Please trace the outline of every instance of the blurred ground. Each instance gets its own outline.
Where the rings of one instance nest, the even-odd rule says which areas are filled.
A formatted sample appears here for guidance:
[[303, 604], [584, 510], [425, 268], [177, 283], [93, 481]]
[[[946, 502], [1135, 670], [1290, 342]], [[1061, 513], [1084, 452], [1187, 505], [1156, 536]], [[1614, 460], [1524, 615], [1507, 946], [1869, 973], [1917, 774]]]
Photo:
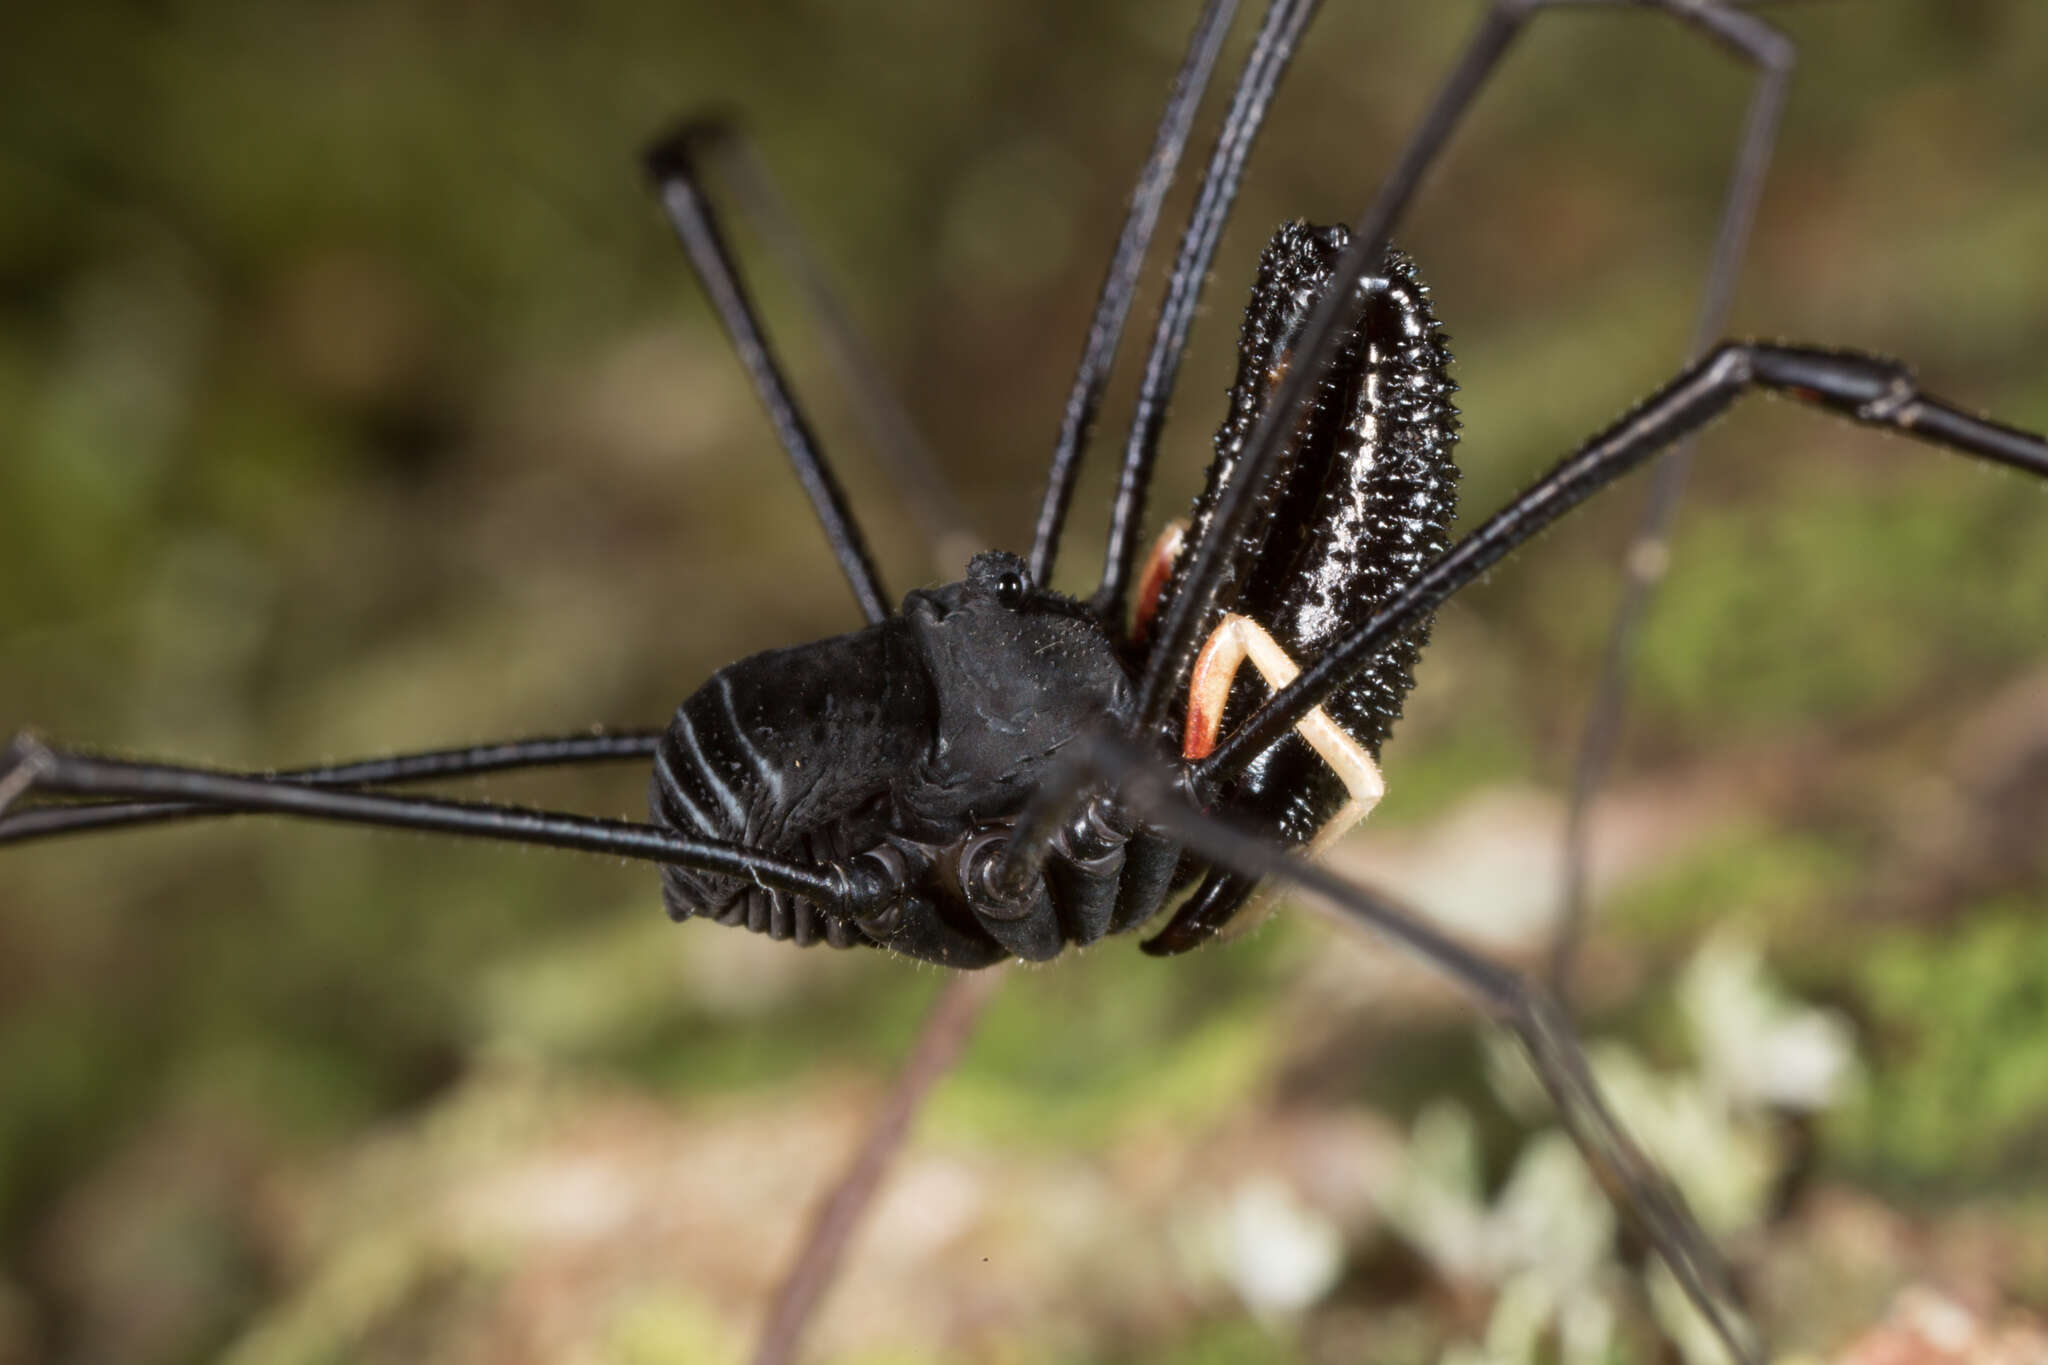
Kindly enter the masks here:
[[[852, 606], [634, 168], [638, 146], [680, 110], [740, 110], [985, 534], [1021, 548], [1084, 316], [1191, 6], [871, 4], [500, 6], [195, 2], [19, 8], [0, 17], [0, 728], [230, 765], [268, 765], [660, 717], [722, 661], [849, 626]], [[7, 850], [0, 888], [0, 1361], [734, 1360], [783, 1258], [939, 983], [933, 971], [665, 924], [645, 869], [390, 836], [240, 823]], [[1692, 1166], [1749, 1172], [1726, 1241], [1783, 1348], [1834, 1354], [1918, 1283], [1998, 1325], [2048, 1311], [2048, 863], [2048, 491], [1763, 404], [1714, 430], [1642, 660], [1622, 776], [1604, 811], [1602, 922], [1587, 969], [1589, 1026], [1624, 1072], [1681, 1108], [1719, 1083], [1682, 988], [1718, 926], [1759, 947], [1792, 1028], [1839, 1027], [1861, 1078], [1808, 1119], [1752, 1098]], [[1451, 1256], [1440, 1234], [1542, 1171], [1542, 1120], [1503, 1098], [1457, 1002], [1304, 914], [1282, 913], [1249, 939], [1162, 966], [1119, 944], [1013, 979], [929, 1118], [817, 1333], [818, 1361], [1421, 1361], [1505, 1335], [1513, 1262]], [[1667, 20], [1621, 11], [1546, 19], [1492, 90], [1406, 231], [1460, 355], [1468, 510], [1483, 511], [1673, 368], [1683, 346], [1747, 80]], [[2048, 10], [2027, 0], [1815, 4], [1770, 9], [1801, 42], [1802, 69], [1736, 312], [1738, 331], [1898, 352], [1938, 391], [2040, 429], [2048, 411]], [[1550, 904], [1558, 805], [1635, 497], [1616, 493], [1449, 610], [1387, 764], [1393, 794], [1342, 862], [1526, 954]], [[1195, 486], [1253, 259], [1277, 221], [1353, 217], [1478, 6], [1331, 5], [1271, 119], [1181, 392], [1161, 513]], [[897, 589], [936, 574], [835, 396], [819, 413]], [[1654, 1359], [1639, 1292], [1599, 1239], [1577, 1321], [1618, 1312], [1609, 1358]], [[637, 774], [489, 782], [489, 794], [637, 816]], [[760, 287], [806, 387], [831, 395], [828, 369], [781, 280]], [[1088, 583], [1105, 475], [1094, 471], [1063, 585]], [[1443, 1216], [1415, 1214], [1414, 1189], [1444, 1190]]]

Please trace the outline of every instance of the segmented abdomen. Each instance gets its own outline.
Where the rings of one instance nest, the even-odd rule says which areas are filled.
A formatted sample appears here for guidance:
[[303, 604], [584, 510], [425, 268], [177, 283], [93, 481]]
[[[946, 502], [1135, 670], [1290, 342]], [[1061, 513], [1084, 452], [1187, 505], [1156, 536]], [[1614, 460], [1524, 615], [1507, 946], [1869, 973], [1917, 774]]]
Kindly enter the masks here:
[[[900, 618], [853, 633], [744, 659], [719, 671], [681, 705], [657, 748], [649, 793], [650, 814], [658, 824], [689, 834], [816, 862], [844, 862], [877, 845], [899, 820], [889, 804], [893, 778], [918, 762], [932, 729], [933, 710], [928, 679]], [[808, 900], [736, 879], [665, 864], [661, 871], [665, 905], [674, 920], [700, 916], [802, 944], [822, 941], [843, 948], [868, 942], [856, 926], [821, 915]]]

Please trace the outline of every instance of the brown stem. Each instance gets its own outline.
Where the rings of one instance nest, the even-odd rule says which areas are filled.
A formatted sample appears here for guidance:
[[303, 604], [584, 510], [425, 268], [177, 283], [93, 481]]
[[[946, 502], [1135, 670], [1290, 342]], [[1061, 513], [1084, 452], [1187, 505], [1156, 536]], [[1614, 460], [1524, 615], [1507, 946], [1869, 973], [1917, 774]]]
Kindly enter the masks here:
[[752, 1365], [791, 1365], [807, 1325], [835, 1278], [844, 1254], [932, 1086], [951, 1069], [974, 1030], [979, 1015], [1002, 979], [1000, 967], [956, 975], [940, 992], [920, 1029], [920, 1035], [850, 1164], [816, 1211], [806, 1237], [775, 1295]]

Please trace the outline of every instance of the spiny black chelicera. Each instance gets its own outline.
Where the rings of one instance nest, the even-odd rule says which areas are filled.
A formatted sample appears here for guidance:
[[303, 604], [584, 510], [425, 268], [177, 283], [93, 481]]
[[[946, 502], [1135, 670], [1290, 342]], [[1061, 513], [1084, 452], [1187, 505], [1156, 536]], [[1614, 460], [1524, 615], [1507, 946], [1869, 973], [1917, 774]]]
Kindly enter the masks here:
[[[1446, 552], [1456, 507], [1458, 417], [1447, 372], [1451, 357], [1411, 258], [1389, 249], [1377, 274], [1358, 283], [1361, 323], [1344, 337], [1337, 359], [1321, 376], [1238, 544], [1229, 548], [1227, 587], [1200, 630], [1205, 637], [1227, 609], [1258, 620], [1304, 668], [1329, 646], [1368, 621], [1429, 563]], [[1279, 373], [1317, 302], [1334, 284], [1334, 271], [1350, 240], [1347, 230], [1293, 223], [1279, 229], [1264, 253], [1241, 332], [1239, 367], [1206, 481], [1191, 513], [1188, 542], [1201, 542], [1225, 485], [1235, 476]], [[1299, 736], [1288, 734], [1212, 797], [1220, 807], [1296, 849], [1313, 840], [1347, 796], [1339, 777]], [[1322, 703], [1337, 724], [1376, 756], [1398, 718], [1431, 623], [1425, 618]], [[1215, 868], [1180, 911], [1166, 937], [1186, 948], [1221, 929], [1249, 897], [1256, 880]], [[1227, 734], [1265, 694], [1249, 671], [1235, 685], [1222, 726]], [[1182, 588], [1178, 572], [1167, 591]]]
[[[1016, 555], [978, 554], [961, 582], [908, 594], [900, 614], [850, 634], [754, 656], [722, 669], [680, 707], [660, 746], [649, 795], [654, 820], [674, 830], [828, 864], [879, 854], [906, 888], [892, 903], [857, 921], [825, 915], [798, 893], [667, 865], [663, 893], [672, 917], [700, 916], [800, 943], [877, 946], [946, 965], [976, 967], [1013, 955], [1038, 960], [1149, 921], [1176, 886], [1207, 874], [1159, 945], [1174, 952], [1210, 936], [1244, 903], [1252, 881], [1190, 862], [1158, 835], [1102, 819], [1064, 834], [1039, 886], [1021, 901], [994, 894], [982, 874], [1063, 747], [1085, 734], [1128, 727], [1144, 645], [1079, 601], [1032, 584]], [[1251, 616], [1302, 665], [1369, 618], [1447, 544], [1456, 483], [1449, 355], [1411, 261], [1390, 250], [1379, 273], [1355, 283], [1362, 316], [1318, 386], [1250, 527], [1228, 554], [1231, 583], [1215, 608]], [[1347, 232], [1290, 223], [1267, 246], [1241, 334], [1239, 369], [1190, 535], [1200, 538], [1316, 302], [1334, 287]], [[1345, 801], [1345, 788], [1306, 744], [1290, 735], [1219, 790], [1197, 793], [1212, 809], [1295, 848], [1311, 840]], [[1325, 705], [1336, 722], [1375, 754], [1399, 715], [1427, 623], [1402, 636]], [[1263, 686], [1247, 674], [1232, 694], [1233, 713], [1257, 701]]]

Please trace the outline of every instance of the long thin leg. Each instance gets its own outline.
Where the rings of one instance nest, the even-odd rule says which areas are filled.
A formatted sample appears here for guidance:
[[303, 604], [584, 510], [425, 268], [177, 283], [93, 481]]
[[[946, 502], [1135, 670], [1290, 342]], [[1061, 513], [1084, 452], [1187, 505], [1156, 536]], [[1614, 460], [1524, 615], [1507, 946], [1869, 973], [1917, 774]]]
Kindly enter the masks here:
[[1737, 1360], [1759, 1365], [1768, 1353], [1747, 1327], [1724, 1264], [1678, 1192], [1643, 1153], [1606, 1104], [1567, 1016], [1540, 988], [1445, 935], [1390, 901], [1193, 810], [1177, 793], [1174, 782], [1129, 745], [1105, 740], [1092, 745], [1082, 762], [1115, 786], [1116, 800], [1205, 860], [1230, 867], [1247, 876], [1285, 880], [1330, 904], [1349, 921], [1410, 950], [1464, 989], [1483, 1010], [1517, 1035], [1566, 1128], [1625, 1218], [1639, 1229]]
[[1198, 781], [1214, 782], [1240, 771], [1409, 626], [1596, 491], [1698, 429], [1754, 388], [1777, 391], [1868, 425], [1893, 430], [1925, 442], [2048, 479], [2048, 439], [1971, 415], [1919, 391], [1909, 372], [1896, 363], [1853, 353], [1751, 343], [1724, 343], [1611, 427], [1582, 446], [1424, 571], [1368, 623], [1330, 649], [1289, 686], [1276, 694], [1195, 769]]
[[1321, 0], [1274, 0], [1257, 34], [1202, 181], [1172, 270], [1146, 364], [1114, 502], [1101, 582], [1090, 604], [1099, 616], [1111, 622], [1121, 622], [1160, 435], [1189, 334], [1222, 231], [1234, 205], [1247, 159], [1273, 97]]
[[[1064, 414], [1035, 530], [1030, 569], [1036, 582], [1049, 582], [1076, 479], [1165, 195], [1172, 182], [1195, 114], [1236, 11], [1236, 0], [1207, 0], [1171, 89], [1150, 153], [1129, 198], [1126, 217], [1108, 267]], [[848, 1168], [807, 1231], [778, 1290], [756, 1352], [755, 1365], [780, 1365], [793, 1359], [810, 1320], [835, 1279], [845, 1251], [930, 1090], [950, 1068], [972, 1034], [980, 1012], [1003, 978], [988, 970], [950, 983], [932, 1010], [883, 1107], [874, 1117]]]
[[1173, 181], [1195, 115], [1236, 12], [1236, 0], [1208, 0], [1190, 37], [1187, 53], [1173, 83], [1151, 149], [1129, 197], [1126, 215], [1105, 276], [1064, 412], [1037, 520], [1029, 563], [1032, 578], [1043, 585], [1050, 580], [1078, 474], [1167, 190]]
[[981, 1013], [1005, 975], [999, 967], [956, 975], [946, 983], [921, 1025], [917, 1041], [843, 1174], [817, 1209], [805, 1239], [779, 1285], [753, 1358], [753, 1365], [785, 1365], [794, 1360], [806, 1326], [835, 1279], [844, 1254], [932, 1087], [949, 1072], [972, 1035]]
[[[655, 730], [633, 730], [516, 740], [395, 755], [246, 776], [310, 786], [370, 787], [447, 780], [521, 769], [647, 759], [653, 755], [663, 732]], [[166, 802], [119, 801], [35, 807], [0, 814], [0, 845], [76, 833], [242, 813], [229, 806]]]
[[709, 202], [702, 191], [695, 163], [703, 127], [688, 123], [650, 148], [646, 161], [672, 225], [724, 327], [809, 498], [823, 530], [866, 618], [872, 623], [889, 616], [888, 596], [845, 498], [773, 354]]
[[775, 183], [756, 147], [739, 124], [722, 115], [701, 116], [693, 126], [705, 167], [717, 170], [745, 219], [751, 219], [788, 274], [797, 283], [821, 331], [860, 421], [878, 458], [887, 465], [942, 574], [954, 575], [970, 555], [985, 545], [930, 448], [897, 395], [828, 278], [825, 267], [808, 245], [794, 212]]
[[[1591, 805], [1609, 772], [1624, 719], [1628, 673], [1636, 637], [1659, 582], [1668, 568], [1670, 527], [1689, 472], [1694, 443], [1687, 439], [1656, 463], [1651, 487], [1624, 562], [1622, 593], [1613, 613], [1574, 766], [1566, 814], [1559, 920], [1551, 948], [1549, 976], [1552, 993], [1568, 1002], [1586, 915]], [[1749, 103], [1689, 350], [1696, 357], [1722, 335], [1775, 146], [1796, 55], [1791, 41], [1762, 23], [1752, 23], [1749, 33], [1738, 28], [1724, 35], [1735, 52], [1758, 69], [1756, 85]]]
[[895, 893], [880, 865], [864, 859], [847, 868], [790, 860], [722, 841], [692, 839], [654, 825], [485, 803], [398, 796], [349, 788], [318, 787], [190, 767], [112, 760], [52, 748], [31, 737], [18, 735], [0, 759], [0, 813], [32, 790], [83, 796], [126, 797], [220, 804], [245, 811], [608, 854], [644, 861], [675, 864], [754, 881], [809, 898], [828, 914], [855, 917], [872, 912]]
[[[1034, 533], [1029, 569], [1036, 582], [1049, 582], [1076, 479], [1165, 194], [1172, 183], [1193, 120], [1236, 9], [1236, 0], [1208, 0], [1191, 36], [1187, 53], [1172, 85], [1150, 153], [1129, 198], [1126, 215], [1104, 279], [1064, 413]], [[836, 1274], [842, 1254], [930, 1087], [942, 1076], [970, 1034], [981, 1003], [993, 992], [993, 984], [955, 982], [935, 1008], [885, 1107], [875, 1118], [851, 1166], [806, 1235], [779, 1290], [755, 1357], [756, 1365], [777, 1365], [792, 1358], [810, 1319]]]
[[[1225, 547], [1236, 544], [1276, 465], [1274, 457], [1314, 384], [1326, 368], [1356, 299], [1350, 290], [1333, 290], [1320, 301], [1302, 332], [1294, 356], [1247, 441], [1240, 475], [1226, 487], [1215, 512], [1211, 534], [1193, 548], [1186, 585], [1169, 607], [1148, 656], [1131, 734], [1150, 734], [1159, 726], [1192, 660], [1200, 628], [1219, 589]], [[1541, 9], [1584, 0], [1494, 0], [1391, 172], [1352, 231], [1352, 241], [1334, 273], [1338, 279], [1359, 279], [1381, 259], [1390, 233], [1467, 110], [1529, 19]], [[1753, 17], [1694, 0], [1650, 0], [1723, 39], [1761, 23]]]

